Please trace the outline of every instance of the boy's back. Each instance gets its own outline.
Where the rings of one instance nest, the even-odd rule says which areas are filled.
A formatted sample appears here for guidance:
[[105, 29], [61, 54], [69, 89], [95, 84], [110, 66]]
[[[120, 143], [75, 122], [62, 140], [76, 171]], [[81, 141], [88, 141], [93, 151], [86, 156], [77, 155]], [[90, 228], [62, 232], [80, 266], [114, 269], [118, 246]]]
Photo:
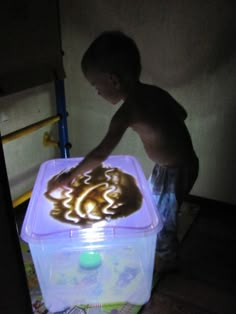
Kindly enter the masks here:
[[147, 154], [151, 160], [163, 166], [173, 167], [182, 165], [188, 162], [192, 157], [194, 153], [191, 138], [184, 122], [187, 115], [184, 109], [165, 91], [155, 86], [139, 83], [119, 109], [113, 118], [122, 119], [130, 127], [137, 132], [141, 139]]

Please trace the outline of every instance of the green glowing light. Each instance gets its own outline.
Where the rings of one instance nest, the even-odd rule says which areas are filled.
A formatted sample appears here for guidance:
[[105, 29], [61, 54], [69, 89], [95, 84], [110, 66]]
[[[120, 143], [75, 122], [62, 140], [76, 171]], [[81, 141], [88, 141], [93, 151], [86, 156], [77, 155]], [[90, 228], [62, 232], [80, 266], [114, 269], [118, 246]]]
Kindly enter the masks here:
[[99, 267], [101, 264], [101, 255], [97, 252], [93, 251], [89, 251], [87, 252], [83, 252], [79, 257], [79, 264], [82, 268], [91, 269]]

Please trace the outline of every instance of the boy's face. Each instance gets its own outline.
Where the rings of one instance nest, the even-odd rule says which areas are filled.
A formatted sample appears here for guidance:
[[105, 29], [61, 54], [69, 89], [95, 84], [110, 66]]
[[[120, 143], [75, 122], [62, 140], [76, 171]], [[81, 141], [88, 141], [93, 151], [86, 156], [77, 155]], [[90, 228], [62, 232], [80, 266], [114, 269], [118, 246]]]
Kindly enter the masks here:
[[97, 91], [98, 95], [99, 95], [112, 104], [116, 104], [124, 98], [120, 84], [118, 79], [115, 75], [108, 73], [90, 71], [86, 74], [86, 78], [92, 86], [94, 86]]

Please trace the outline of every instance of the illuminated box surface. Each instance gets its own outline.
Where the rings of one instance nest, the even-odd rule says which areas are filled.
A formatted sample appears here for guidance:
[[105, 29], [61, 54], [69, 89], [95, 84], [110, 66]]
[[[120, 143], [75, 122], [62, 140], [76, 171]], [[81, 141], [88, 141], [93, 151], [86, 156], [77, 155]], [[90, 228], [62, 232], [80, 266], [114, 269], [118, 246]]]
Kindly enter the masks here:
[[83, 158], [56, 159], [45, 162], [41, 165], [33, 190], [21, 232], [21, 237], [29, 244], [39, 282], [46, 307], [52, 312], [61, 311], [74, 305], [87, 304], [127, 302], [134, 304], [144, 304], [150, 299], [156, 242], [156, 236], [162, 226], [159, 215], [155, 208], [147, 181], [137, 160], [133, 157], [124, 155], [119, 156], [111, 156], [104, 162], [102, 166], [75, 179], [67, 186], [52, 188], [52, 183], [55, 177], [69, 171], [80, 162]]

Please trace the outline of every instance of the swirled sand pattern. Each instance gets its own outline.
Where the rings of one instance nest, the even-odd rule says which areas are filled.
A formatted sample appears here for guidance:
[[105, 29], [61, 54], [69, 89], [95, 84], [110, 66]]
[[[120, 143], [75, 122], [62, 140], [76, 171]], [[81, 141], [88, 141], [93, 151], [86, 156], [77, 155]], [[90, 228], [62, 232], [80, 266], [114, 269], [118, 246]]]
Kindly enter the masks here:
[[138, 210], [141, 206], [142, 202], [142, 195], [137, 185], [134, 177], [124, 172], [118, 168], [114, 168], [102, 165], [95, 169], [75, 178], [70, 185], [57, 188], [56, 190], [51, 188], [53, 182], [58, 175], [50, 179], [48, 183], [48, 189], [44, 196], [53, 203], [53, 207], [50, 213], [52, 217], [62, 222], [81, 225], [89, 225], [104, 220], [109, 221], [109, 220], [127, 216]]

